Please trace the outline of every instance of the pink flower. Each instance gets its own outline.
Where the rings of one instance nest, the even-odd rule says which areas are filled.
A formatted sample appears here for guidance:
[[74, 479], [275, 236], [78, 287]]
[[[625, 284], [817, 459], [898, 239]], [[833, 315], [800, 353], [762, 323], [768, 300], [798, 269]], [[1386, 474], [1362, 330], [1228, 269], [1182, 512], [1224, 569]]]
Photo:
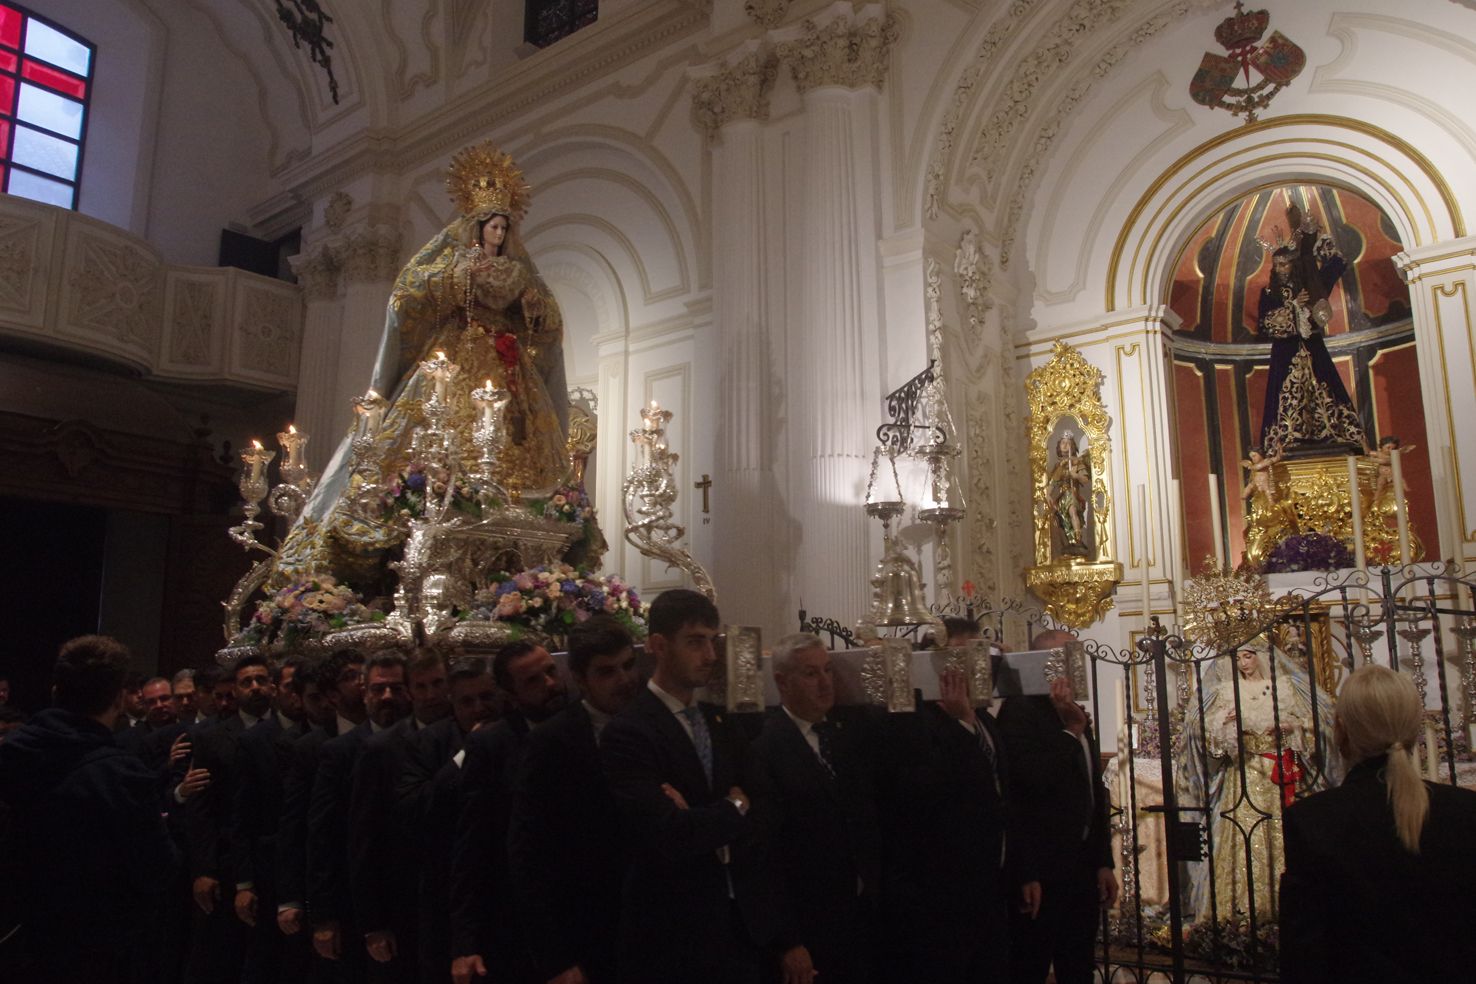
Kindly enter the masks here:
[[606, 612], [613, 613], [618, 610], [619, 605], [616, 597], [612, 595], [606, 597], [603, 607]]
[[536, 585], [534, 578], [528, 572], [519, 572], [513, 579], [515, 584], [519, 590], [532, 590]]
[[521, 593], [514, 591], [502, 596], [494, 613], [494, 617], [506, 617], [520, 615], [524, 610], [524, 603]]

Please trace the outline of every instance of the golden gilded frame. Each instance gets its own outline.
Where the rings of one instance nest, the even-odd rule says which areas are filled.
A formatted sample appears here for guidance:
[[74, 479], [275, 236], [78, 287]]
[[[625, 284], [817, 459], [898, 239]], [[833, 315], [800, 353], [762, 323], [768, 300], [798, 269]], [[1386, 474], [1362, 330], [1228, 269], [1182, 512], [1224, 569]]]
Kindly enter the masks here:
[[[1113, 607], [1112, 592], [1123, 576], [1122, 565], [1114, 561], [1111, 528], [1112, 497], [1105, 482], [1110, 466], [1109, 416], [1100, 396], [1102, 373], [1065, 342], [1056, 341], [1050, 361], [1030, 373], [1025, 382], [1029, 415], [1027, 424], [1032, 486], [1035, 563], [1025, 571], [1025, 583], [1042, 601], [1049, 614], [1072, 628], [1084, 628], [1101, 619]], [[1069, 418], [1077, 424], [1086, 441], [1091, 470], [1089, 502], [1091, 541], [1088, 556], [1052, 556], [1052, 512], [1049, 494], [1050, 443], [1062, 421]]]

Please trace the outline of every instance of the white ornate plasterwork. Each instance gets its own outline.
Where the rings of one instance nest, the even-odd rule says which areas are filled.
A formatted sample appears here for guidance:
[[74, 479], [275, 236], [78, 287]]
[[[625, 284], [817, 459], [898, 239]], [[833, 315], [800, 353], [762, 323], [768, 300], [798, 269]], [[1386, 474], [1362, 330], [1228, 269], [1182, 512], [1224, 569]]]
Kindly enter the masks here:
[[112, 242], [85, 232], [77, 244], [75, 265], [67, 279], [70, 297], [68, 324], [75, 331], [102, 336], [149, 354], [156, 348], [160, 328], [159, 265], [155, 258], [143, 250], [122, 242]]
[[27, 312], [31, 310], [37, 238], [40, 234], [40, 223], [32, 221], [7, 218], [0, 218], [0, 309]]
[[1013, 0], [1005, 15], [991, 25], [972, 62], [961, 74], [938, 131], [925, 179], [925, 215], [930, 220], [938, 218], [947, 164], [955, 144], [957, 130], [965, 113], [973, 104], [973, 92], [986, 72], [993, 64], [999, 52], [1014, 36], [1019, 27], [1033, 10], [1040, 0]]
[[339, 261], [330, 247], [320, 246], [316, 249], [289, 258], [289, 263], [308, 302], [331, 300], [337, 298], [341, 271]]
[[235, 322], [237, 368], [247, 372], [295, 382], [298, 344], [298, 308], [291, 297], [279, 291], [269, 291], [259, 286], [251, 285], [241, 287]]
[[990, 294], [992, 283], [992, 272], [987, 259], [980, 249], [978, 233], [971, 227], [967, 227], [962, 235], [955, 256], [954, 269], [970, 326], [970, 336], [976, 340], [982, 334], [984, 317], [993, 306], [993, 300]]
[[325, 225], [330, 232], [338, 233], [342, 231], [353, 206], [353, 197], [346, 192], [339, 190], [331, 194], [324, 208], [323, 217]]
[[180, 280], [174, 284], [167, 335], [168, 343], [168, 361], [183, 366], [209, 366], [211, 343], [215, 331], [216, 285], [212, 283], [187, 280]]
[[819, 87], [836, 86], [848, 88], [882, 87], [888, 70], [890, 49], [900, 36], [896, 19], [879, 5], [868, 5], [852, 17], [839, 16], [821, 25], [809, 18], [801, 24], [797, 33], [787, 31], [777, 45], [778, 56], [789, 68], [799, 92], [804, 93]]
[[740, 120], [767, 120], [769, 110], [769, 97], [778, 72], [778, 61], [773, 52], [765, 46], [755, 45], [731, 63], [718, 66], [708, 74], [693, 74], [692, 112], [694, 123], [711, 137], [715, 137], [724, 125]]
[[387, 226], [374, 226], [349, 232], [334, 251], [347, 282], [368, 282], [392, 280], [399, 270], [400, 234], [397, 229]]
[[766, 28], [772, 28], [777, 26], [781, 23], [788, 12], [791, 0], [746, 0], [744, 10], [753, 21]]
[[1086, 71], [1076, 76], [1036, 132], [1036, 136], [1018, 171], [1014, 175], [1014, 182], [1005, 213], [1001, 236], [1000, 265], [1006, 268], [1010, 261], [1028, 196], [1033, 192], [1037, 179], [1049, 159], [1055, 140], [1065, 128], [1068, 119], [1090, 92], [1093, 85], [1105, 77], [1132, 51], [1196, 7], [1210, 5], [1212, 0], [1179, 0], [1140, 23], [1100, 55]]

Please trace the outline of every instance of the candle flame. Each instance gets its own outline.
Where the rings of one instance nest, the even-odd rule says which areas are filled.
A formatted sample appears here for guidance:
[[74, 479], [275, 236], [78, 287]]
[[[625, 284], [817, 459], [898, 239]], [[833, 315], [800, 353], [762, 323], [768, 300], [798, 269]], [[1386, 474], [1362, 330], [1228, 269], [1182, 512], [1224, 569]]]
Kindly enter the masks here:
[[366, 399], [371, 400], [376, 400], [380, 399], [379, 394], [371, 387], [367, 392]]
[[297, 431], [294, 424], [289, 424], [288, 433], [292, 435], [296, 435]]
[[253, 439], [252, 444], [254, 449], [258, 451], [263, 450], [263, 444], [258, 440]]
[[493, 388], [493, 384], [492, 380], [488, 379], [485, 382], [485, 388], [490, 392]]
[[446, 354], [442, 351], [438, 351], [435, 353], [436, 361], [446, 361]]
[[653, 411], [659, 410], [659, 403], [653, 399], [650, 403], [650, 409]]

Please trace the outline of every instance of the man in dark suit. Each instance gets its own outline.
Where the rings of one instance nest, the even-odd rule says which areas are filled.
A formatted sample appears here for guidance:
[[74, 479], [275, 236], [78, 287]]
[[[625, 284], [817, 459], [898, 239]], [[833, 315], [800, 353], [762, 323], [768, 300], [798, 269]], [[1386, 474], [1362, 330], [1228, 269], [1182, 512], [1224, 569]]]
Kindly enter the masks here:
[[778, 979], [787, 984], [806, 984], [816, 976], [827, 984], [861, 983], [870, 979], [868, 928], [879, 885], [880, 834], [871, 778], [859, 740], [860, 721], [839, 721], [834, 714], [835, 694], [831, 656], [818, 636], [802, 633], [783, 638], [775, 645], [772, 666], [782, 706], [771, 713], [752, 749], [760, 784], [755, 786], [755, 818], [763, 831], [774, 888], [773, 902], [780, 946]]
[[247, 939], [232, 909], [236, 879], [231, 848], [231, 811], [237, 778], [237, 760], [240, 736], [269, 713], [273, 694], [269, 664], [264, 656], [257, 655], [240, 658], [229, 675], [236, 711], [213, 725], [201, 724], [190, 733], [193, 767], [209, 770], [210, 784], [185, 804], [185, 821], [192, 881], [192, 896], [199, 911], [194, 918], [190, 958], [185, 977], [190, 982], [232, 981], [238, 975]]
[[890, 715], [882, 749], [879, 801], [884, 839], [882, 908], [887, 929], [882, 979], [952, 982], [1004, 980], [1007, 973], [1009, 944], [1004, 877], [1006, 815], [1003, 792], [1009, 771], [1001, 738], [988, 714], [977, 711], [962, 673], [948, 670], [940, 679], [941, 701], [921, 705], [915, 713]]
[[236, 883], [233, 907], [238, 919], [250, 929], [250, 941], [243, 976], [246, 981], [299, 981], [303, 968], [301, 959], [283, 962], [283, 938], [275, 917], [278, 900], [276, 881], [276, 841], [282, 813], [283, 775], [291, 760], [293, 744], [307, 732], [308, 724], [302, 713], [302, 688], [308, 660], [302, 655], [291, 655], [272, 668], [273, 710], [241, 735], [237, 744], [237, 771], [232, 804], [231, 844]]
[[603, 731], [600, 745], [603, 767], [632, 843], [632, 858], [623, 889], [618, 953], [619, 980], [631, 984], [689, 984], [694, 981], [750, 984], [760, 977], [759, 947], [769, 937], [763, 906], [762, 869], [750, 851], [749, 799], [743, 788], [749, 766], [749, 744], [736, 722], [713, 706], [697, 704], [694, 691], [712, 681], [718, 658], [714, 647], [720, 616], [711, 601], [697, 592], [680, 589], [662, 593], [650, 607], [646, 648], [656, 663], [651, 681]]
[[629, 703], [639, 684], [632, 637], [610, 616], [596, 616], [575, 627], [569, 637], [569, 670], [578, 686], [581, 698], [530, 735], [514, 796], [509, 845], [512, 888], [538, 980], [569, 984], [604, 984], [615, 981], [615, 952], [621, 891], [629, 849], [599, 761], [599, 741], [605, 725]]
[[307, 911], [308, 815], [321, 747], [329, 740], [351, 730], [365, 720], [363, 655], [354, 649], [342, 649], [331, 654], [312, 667], [303, 685], [303, 709], [314, 726], [293, 744], [283, 781], [282, 808], [278, 828], [276, 852], [277, 925], [289, 940], [288, 953], [302, 951], [293, 947], [292, 937], [303, 938]]
[[408, 846], [421, 833], [406, 823], [398, 808], [398, 789], [412, 743], [417, 735], [448, 716], [446, 660], [438, 653], [427, 649], [408, 665], [411, 713], [393, 726], [369, 738], [355, 765], [349, 807], [349, 883], [352, 891], [357, 925], [362, 927], [372, 981], [408, 983], [414, 979], [417, 961], [415, 908], [417, 873], [414, 854]]
[[397, 809], [406, 828], [414, 832], [406, 847], [417, 875], [416, 889], [418, 977], [422, 984], [443, 984], [452, 958], [449, 903], [452, 854], [460, 801], [458, 756], [468, 735], [495, 722], [499, 705], [488, 659], [478, 657], [464, 657], [453, 661], [447, 678], [452, 716], [418, 732], [410, 743], [397, 789]]
[[157, 953], [161, 911], [176, 857], [159, 815], [157, 774], [114, 744], [114, 727], [122, 712], [122, 683], [129, 659], [128, 650], [110, 637], [84, 636], [63, 645], [53, 672], [53, 707], [39, 713], [0, 742], [0, 803], [9, 809], [18, 879], [6, 882], [3, 892], [17, 897], [23, 922], [0, 950], [0, 979], [10, 981], [116, 983], [159, 980], [159, 967], [149, 965]]
[[526, 982], [536, 978], [518, 928], [516, 910], [510, 887], [507, 848], [513, 785], [517, 776], [530, 727], [545, 722], [565, 706], [565, 689], [553, 658], [544, 647], [525, 642], [513, 642], [501, 648], [493, 659], [493, 677], [512, 707], [501, 722], [468, 735], [460, 775], [461, 808], [456, 826], [450, 878], [450, 901], [453, 982], [463, 984], [491, 972], [497, 981]]
[[[1050, 696], [1008, 696], [999, 713], [998, 722], [1011, 763], [1008, 789], [1013, 821], [1009, 865], [1013, 883], [1020, 886], [1018, 900], [1011, 907], [1011, 981], [1020, 984], [1042, 984], [1052, 966], [1058, 984], [1090, 984], [1094, 973], [1093, 947], [1101, 906], [1115, 903], [1118, 889], [1113, 869], [1108, 822], [1110, 805], [1093, 736], [1084, 711], [1075, 701], [1067, 678], [1054, 681]], [[1073, 641], [1068, 633], [1046, 632], [1032, 641], [1032, 649], [1050, 649]]]
[[141, 756], [146, 740], [158, 732], [175, 724], [177, 719], [170, 681], [162, 676], [146, 680], [140, 691], [140, 702], [143, 712], [143, 718], [138, 724], [118, 734], [118, 744], [125, 749]]
[[348, 980], [357, 981], [364, 966], [365, 951], [360, 927], [355, 923], [349, 875], [349, 829], [362, 818], [351, 817], [350, 806], [354, 768], [370, 737], [392, 727], [410, 712], [406, 658], [396, 651], [373, 655], [365, 664], [364, 699], [367, 719], [347, 732], [325, 742], [318, 753], [317, 770], [308, 811], [308, 859], [307, 882], [308, 911], [313, 930], [313, 948], [321, 959], [335, 962]]

